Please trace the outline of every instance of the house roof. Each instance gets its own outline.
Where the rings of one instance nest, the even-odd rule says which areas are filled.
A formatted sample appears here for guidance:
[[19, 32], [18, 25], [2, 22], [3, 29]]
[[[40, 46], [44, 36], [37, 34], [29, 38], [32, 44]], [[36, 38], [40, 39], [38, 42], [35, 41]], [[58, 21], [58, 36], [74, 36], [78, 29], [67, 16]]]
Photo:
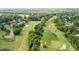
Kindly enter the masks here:
[[78, 30], [79, 32], [79, 27], [77, 26], [75, 26], [77, 32]]

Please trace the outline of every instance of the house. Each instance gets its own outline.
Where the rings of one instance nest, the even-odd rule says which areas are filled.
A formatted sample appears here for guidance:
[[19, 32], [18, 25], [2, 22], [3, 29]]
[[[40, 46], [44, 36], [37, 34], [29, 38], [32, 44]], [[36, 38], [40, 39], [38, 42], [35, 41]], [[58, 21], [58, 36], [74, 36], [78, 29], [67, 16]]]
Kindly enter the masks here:
[[79, 36], [79, 27], [75, 26], [76, 36]]
[[9, 41], [13, 41], [15, 37], [15, 36], [12, 30], [11, 30], [7, 32], [5, 38]]
[[74, 24], [72, 23], [65, 18], [64, 19], [65, 26], [70, 26]]
[[79, 32], [79, 27], [75, 26], [77, 32]]
[[18, 25], [23, 26], [27, 23], [24, 21], [22, 21], [18, 23]]

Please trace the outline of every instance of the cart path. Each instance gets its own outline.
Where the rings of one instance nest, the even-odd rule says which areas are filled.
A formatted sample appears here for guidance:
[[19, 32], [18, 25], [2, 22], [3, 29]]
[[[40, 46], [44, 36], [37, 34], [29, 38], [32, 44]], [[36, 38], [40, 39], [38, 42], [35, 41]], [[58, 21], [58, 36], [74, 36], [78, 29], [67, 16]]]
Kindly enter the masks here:
[[[75, 48], [73, 48], [71, 44], [67, 41], [67, 38], [65, 38], [62, 32], [58, 30], [56, 26], [54, 25], [56, 24], [50, 21], [54, 18], [53, 17], [51, 18], [47, 21], [49, 24], [47, 28], [47, 30], [49, 30], [57, 35], [57, 37], [61, 40], [62, 44], [65, 44], [66, 45], [66, 49], [69, 50], [75, 50]], [[60, 46], [60, 48], [61, 48], [61, 47]]]
[[33, 30], [35, 25], [39, 23], [40, 22], [30, 22], [27, 26], [27, 23], [21, 32], [21, 35], [17, 36], [16, 38], [15, 45], [16, 43], [15, 48], [17, 51], [24, 51], [28, 50], [28, 38], [27, 40], [28, 36], [28, 32], [31, 30]]

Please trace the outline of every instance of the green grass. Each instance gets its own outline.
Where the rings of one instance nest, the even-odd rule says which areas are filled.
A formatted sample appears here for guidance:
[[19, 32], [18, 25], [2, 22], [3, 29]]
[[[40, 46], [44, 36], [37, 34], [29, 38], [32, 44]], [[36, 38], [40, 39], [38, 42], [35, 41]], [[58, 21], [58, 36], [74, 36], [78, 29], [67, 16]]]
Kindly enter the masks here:
[[16, 35], [16, 39], [14, 43], [15, 50], [21, 50], [19, 51], [24, 50], [22, 51], [27, 50], [28, 50], [28, 38], [27, 40], [28, 36], [28, 32], [31, 30], [33, 30], [35, 25], [39, 23], [40, 22], [35, 21], [37, 22], [31, 21], [30, 23], [29, 21], [28, 27], [26, 27], [27, 25], [27, 23], [25, 27], [24, 27], [21, 33], [21, 35], [17, 36]]
[[[46, 24], [45, 30], [48, 30], [56, 34], [60, 42], [58, 44], [57, 41], [52, 43], [53, 45], [54, 43], [57, 44], [57, 45], [54, 46], [59, 47], [57, 50], [60, 50], [60, 47], [62, 47], [63, 44], [66, 44], [66, 49], [65, 50], [74, 50], [74, 48], [72, 47], [72, 45], [67, 41], [67, 38], [64, 37], [63, 33], [57, 29], [57, 27], [55, 26], [55, 23], [52, 22], [51, 20], [55, 19], [53, 17], [48, 20]], [[59, 47], [59, 46], [61, 46]], [[48, 37], [47, 37], [48, 38]], [[58, 45], [58, 46], [57, 46]]]
[[[67, 41], [67, 38], [65, 38], [62, 32], [58, 30], [56, 26], [55, 27], [55, 22], [54, 24], [51, 20], [55, 19], [53, 17], [49, 19], [46, 23], [46, 27], [44, 27], [44, 31], [45, 30], [43, 34], [43, 38], [42, 36], [40, 43], [41, 41], [41, 45], [40, 50], [47, 51], [56, 50], [60, 50], [60, 49], [64, 43], [65, 45], [66, 43], [66, 49], [64, 50], [73, 50], [74, 49], [71, 44]], [[0, 45], [0, 49], [5, 48], [10, 49], [15, 51], [19, 51], [17, 50], [22, 51], [28, 50], [28, 38], [27, 40], [28, 36], [28, 32], [31, 30], [34, 30], [34, 26], [40, 22], [38, 21], [30, 21], [28, 25], [28, 28], [26, 23], [26, 25], [22, 30], [21, 34], [15, 37], [15, 40], [12, 42], [8, 42], [7, 40], [1, 39], [0, 39]], [[43, 48], [44, 45], [46, 45], [46, 48]], [[1, 34], [5, 34], [1, 32], [0, 33]], [[0, 34], [0, 38], [1, 38], [1, 36]]]
[[0, 49], [4, 49], [4, 48], [8, 49], [13, 50], [14, 47], [12, 46], [13, 44], [13, 42], [9, 42], [4, 40], [0, 40]]
[[12, 47], [13, 42], [9, 42], [5, 39], [2, 37], [5, 33], [6, 32], [0, 31], [0, 49], [4, 49], [4, 48], [8, 49], [13, 50], [13, 45]]
[[[0, 39], [0, 49], [6, 48], [9, 49], [13, 51], [14, 50], [14, 51], [18, 51], [18, 50], [23, 51], [28, 49], [28, 44], [27, 44], [28, 43], [28, 39], [27, 39], [28, 33], [29, 31], [34, 29], [34, 26], [39, 23], [38, 21], [35, 22], [35, 21], [30, 21], [27, 28], [26, 26], [22, 29], [21, 34], [15, 37], [15, 40], [11, 42], [8, 42], [7, 40], [4, 39]], [[2, 32], [0, 34], [2, 34]], [[0, 36], [1, 37], [1, 35]], [[27, 24], [26, 25], [27, 25]]]
[[0, 31], [0, 40], [4, 39], [3, 38], [3, 35], [6, 33], [2, 31]]
[[49, 50], [47, 51], [53, 50], [57, 50], [60, 46], [60, 42], [55, 33], [45, 30], [43, 34], [43, 36], [41, 40], [41, 44], [44, 45], [46, 45], [48, 47], [44, 49], [45, 48], [41, 48], [41, 50]]

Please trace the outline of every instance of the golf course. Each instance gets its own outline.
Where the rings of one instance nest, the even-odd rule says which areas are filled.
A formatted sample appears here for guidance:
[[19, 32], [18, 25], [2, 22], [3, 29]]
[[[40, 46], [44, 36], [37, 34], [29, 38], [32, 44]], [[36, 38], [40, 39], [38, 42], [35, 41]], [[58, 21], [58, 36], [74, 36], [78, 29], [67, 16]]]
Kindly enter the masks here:
[[[75, 51], [79, 50], [79, 16], [78, 18], [79, 14], [78, 9], [64, 9], [60, 8], [62, 9], [41, 9], [37, 8], [39, 9], [12, 9], [14, 10], [10, 9], [8, 9], [6, 10], [5, 8], [5, 11], [1, 10], [2, 11], [4, 12], [0, 12], [1, 16], [0, 14], [0, 51]], [[74, 10], [75, 10], [77, 11], [75, 12]], [[10, 10], [10, 13], [9, 11]], [[71, 10], [73, 11], [70, 11]], [[8, 10], [8, 12], [7, 11]]]

